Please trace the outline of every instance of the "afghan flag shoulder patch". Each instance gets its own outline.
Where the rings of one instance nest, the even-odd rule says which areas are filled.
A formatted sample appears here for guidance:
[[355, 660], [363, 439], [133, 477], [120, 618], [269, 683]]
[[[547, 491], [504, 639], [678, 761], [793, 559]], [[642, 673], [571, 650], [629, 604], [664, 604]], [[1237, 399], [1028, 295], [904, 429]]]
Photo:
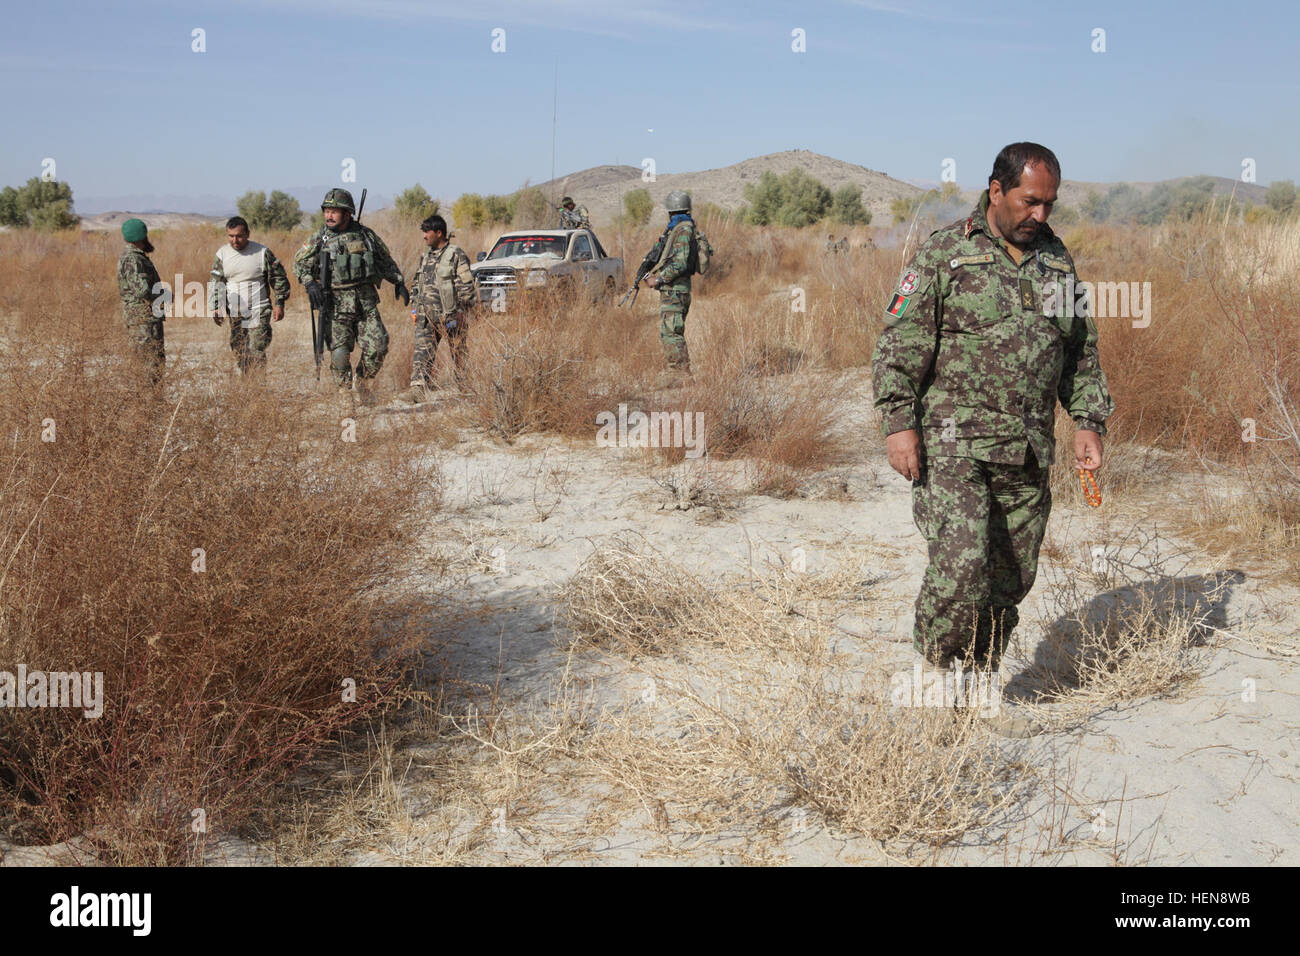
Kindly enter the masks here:
[[904, 314], [911, 300], [911, 296], [900, 293], [895, 293], [892, 298], [887, 310], [888, 314], [896, 318], [901, 318]]

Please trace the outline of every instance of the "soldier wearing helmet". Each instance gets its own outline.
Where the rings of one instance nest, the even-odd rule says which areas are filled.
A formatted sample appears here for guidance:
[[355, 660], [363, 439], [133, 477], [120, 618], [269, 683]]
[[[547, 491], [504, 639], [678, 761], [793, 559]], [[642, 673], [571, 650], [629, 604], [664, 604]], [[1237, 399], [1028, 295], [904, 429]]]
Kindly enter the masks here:
[[643, 261], [638, 274], [646, 277], [647, 285], [660, 291], [661, 339], [670, 373], [690, 374], [690, 358], [684, 335], [686, 317], [691, 303], [691, 276], [695, 270], [696, 226], [690, 214], [691, 198], [685, 191], [673, 190], [666, 196], [665, 203], [669, 216], [667, 228]]
[[400, 270], [383, 241], [374, 231], [356, 221], [354, 200], [347, 190], [336, 188], [327, 193], [321, 205], [325, 227], [307, 241], [294, 257], [294, 273], [306, 290], [313, 307], [320, 310], [331, 347], [331, 368], [340, 390], [351, 389], [354, 376], [350, 358], [354, 345], [360, 345], [360, 355], [356, 368], [356, 386], [363, 399], [369, 401], [369, 383], [378, 373], [388, 350], [388, 334], [378, 311], [378, 287], [385, 278], [394, 285], [394, 298], [409, 306], [410, 297]]

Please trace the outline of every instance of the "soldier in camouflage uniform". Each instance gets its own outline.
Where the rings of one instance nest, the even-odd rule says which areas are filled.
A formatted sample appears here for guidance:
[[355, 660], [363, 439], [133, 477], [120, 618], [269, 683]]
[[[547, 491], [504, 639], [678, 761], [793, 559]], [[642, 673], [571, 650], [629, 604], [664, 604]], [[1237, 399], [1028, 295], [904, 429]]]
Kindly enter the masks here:
[[428, 390], [434, 388], [434, 366], [438, 345], [445, 331], [453, 359], [457, 383], [463, 385], [470, 311], [479, 303], [468, 256], [461, 248], [448, 242], [445, 218], [434, 214], [423, 221], [420, 226], [426, 246], [414, 274], [411, 295], [415, 305], [411, 313], [415, 323], [411, 384], [403, 399], [412, 404], [427, 400]]
[[560, 219], [560, 228], [565, 229], [590, 228], [589, 216], [586, 207], [575, 207], [574, 199], [565, 195], [561, 200]]
[[873, 361], [873, 386], [892, 467], [913, 482], [913, 518], [928, 543], [929, 561], [916, 604], [914, 647], [940, 668], [957, 661], [995, 671], [1018, 619], [1017, 606], [1031, 589], [1051, 504], [1048, 473], [1054, 454], [1054, 409], [1058, 398], [1076, 424], [1074, 451], [1077, 466], [1095, 471], [1102, 463], [1102, 436], [1113, 407], [1099, 361], [1096, 330], [1084, 300], [1061, 308], [1062, 289], [1075, 288], [1073, 259], [1046, 223], [1060, 183], [1059, 164], [1050, 150], [1030, 142], [1006, 146], [997, 157], [988, 187], [970, 216], [932, 234], [908, 265], [889, 304]]
[[691, 200], [689, 194], [675, 189], [664, 199], [670, 218], [666, 229], [642, 263], [654, 263], [646, 283], [660, 292], [661, 338], [669, 368], [675, 372], [690, 374], [690, 358], [684, 335], [686, 318], [691, 304], [691, 276], [695, 270], [696, 254], [695, 244], [696, 226], [690, 214]]
[[[351, 387], [353, 374], [349, 356], [355, 344], [359, 344], [361, 352], [356, 369], [357, 389], [369, 401], [368, 383], [378, 374], [388, 349], [388, 335], [378, 310], [378, 287], [384, 278], [394, 284], [394, 297], [409, 306], [410, 297], [401, 272], [379, 235], [354, 220], [355, 206], [349, 191], [331, 188], [321, 205], [326, 227], [309, 239], [294, 257], [294, 273], [307, 291], [312, 307], [321, 310], [321, 321], [327, 321], [331, 348], [331, 368], [341, 391]], [[322, 285], [319, 260], [323, 253], [326, 261], [326, 278]]]
[[138, 218], [131, 218], [122, 223], [121, 233], [127, 244], [119, 259], [117, 273], [119, 294], [122, 301], [123, 317], [129, 338], [138, 356], [149, 367], [151, 384], [157, 385], [161, 380], [165, 364], [163, 301], [160, 278], [148, 254], [155, 250], [148, 238], [146, 224]]
[[233, 217], [226, 222], [227, 245], [218, 249], [211, 272], [208, 295], [208, 306], [215, 324], [223, 325], [222, 307], [230, 317], [230, 348], [235, 353], [241, 374], [247, 374], [251, 368], [265, 368], [267, 350], [272, 338], [271, 321], [280, 322], [284, 315], [284, 304], [290, 294], [290, 285], [284, 268], [269, 248], [250, 240], [248, 223], [242, 217]]

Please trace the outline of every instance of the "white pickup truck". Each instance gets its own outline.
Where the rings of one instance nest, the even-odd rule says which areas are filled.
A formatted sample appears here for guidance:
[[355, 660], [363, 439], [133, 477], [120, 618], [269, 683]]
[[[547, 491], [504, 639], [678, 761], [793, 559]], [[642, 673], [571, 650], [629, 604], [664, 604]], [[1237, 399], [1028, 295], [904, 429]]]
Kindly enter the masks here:
[[482, 302], [487, 305], [502, 297], [510, 298], [520, 293], [551, 292], [567, 297], [584, 294], [594, 300], [615, 295], [623, 281], [623, 259], [607, 255], [594, 233], [587, 229], [540, 230], [509, 231], [499, 237], [490, 252], [479, 254], [478, 261], [471, 266]]

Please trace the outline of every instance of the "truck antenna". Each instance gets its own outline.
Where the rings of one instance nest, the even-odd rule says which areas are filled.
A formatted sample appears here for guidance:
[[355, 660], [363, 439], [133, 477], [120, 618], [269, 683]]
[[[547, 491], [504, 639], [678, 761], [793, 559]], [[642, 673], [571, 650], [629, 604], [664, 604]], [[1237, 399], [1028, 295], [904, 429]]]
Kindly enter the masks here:
[[557, 107], [558, 99], [558, 55], [555, 61], [553, 88], [553, 113], [551, 171], [550, 182], [551, 190], [551, 205], [554, 209], [555, 203], [554, 189], [555, 181], [556, 132]]

